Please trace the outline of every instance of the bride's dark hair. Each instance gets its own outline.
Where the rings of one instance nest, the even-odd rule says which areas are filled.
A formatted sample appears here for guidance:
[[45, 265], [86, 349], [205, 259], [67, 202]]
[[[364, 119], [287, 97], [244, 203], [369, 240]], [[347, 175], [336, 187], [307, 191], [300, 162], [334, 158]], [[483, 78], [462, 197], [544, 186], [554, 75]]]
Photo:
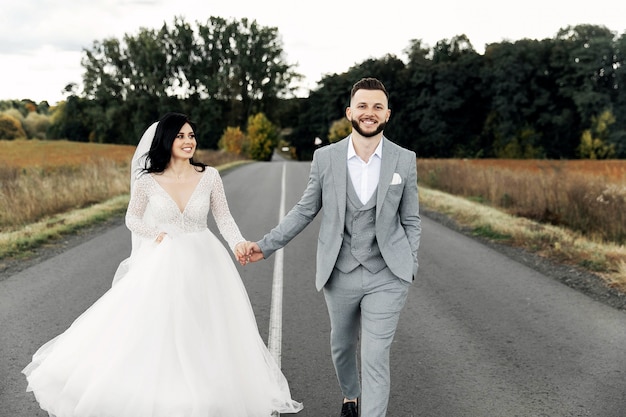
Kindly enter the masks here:
[[[164, 171], [168, 164], [171, 158], [171, 149], [174, 141], [180, 130], [185, 123], [190, 124], [195, 136], [196, 132], [196, 125], [186, 114], [171, 112], [166, 114], [159, 120], [153, 140], [150, 149], [147, 154], [145, 172], [152, 173], [154, 172], [159, 173]], [[204, 171], [207, 165], [201, 162], [197, 162], [190, 158], [189, 163], [198, 168], [199, 171]]]

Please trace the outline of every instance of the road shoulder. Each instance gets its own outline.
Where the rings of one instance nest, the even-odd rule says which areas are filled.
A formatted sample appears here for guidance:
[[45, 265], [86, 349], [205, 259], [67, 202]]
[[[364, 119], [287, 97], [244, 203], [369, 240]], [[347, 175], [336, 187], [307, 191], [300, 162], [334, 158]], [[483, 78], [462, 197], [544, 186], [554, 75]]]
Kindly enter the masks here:
[[117, 215], [92, 225], [84, 227], [72, 233], [66, 234], [43, 245], [31, 250], [30, 254], [21, 259], [12, 258], [0, 260], [0, 282], [16, 274], [25, 269], [42, 262], [94, 238], [98, 235], [111, 228], [119, 226], [124, 224], [124, 215]]

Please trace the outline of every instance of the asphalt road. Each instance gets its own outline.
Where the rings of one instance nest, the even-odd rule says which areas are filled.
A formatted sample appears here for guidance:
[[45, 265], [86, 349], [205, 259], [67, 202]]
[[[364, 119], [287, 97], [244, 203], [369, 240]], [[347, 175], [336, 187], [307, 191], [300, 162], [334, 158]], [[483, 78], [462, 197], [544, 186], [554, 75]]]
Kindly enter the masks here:
[[[414, 282], [392, 349], [392, 392], [388, 416], [393, 417], [559, 417], [563, 416], [626, 417], [626, 314], [592, 299], [472, 239], [424, 217], [419, 278]], [[47, 417], [38, 407], [20, 372], [36, 348], [68, 327], [72, 321], [108, 289], [117, 264], [130, 253], [130, 234], [122, 224], [109, 228], [56, 255], [0, 280], [0, 417]], [[294, 397], [306, 406], [299, 416], [336, 417], [339, 413], [341, 398], [328, 351], [329, 325], [323, 296], [314, 289], [314, 265], [318, 224], [314, 222], [284, 249], [281, 363]], [[246, 238], [256, 240], [278, 222], [282, 170], [286, 168], [285, 208], [290, 209], [300, 196], [307, 180], [309, 163], [275, 161], [245, 165], [222, 175], [232, 212]], [[274, 257], [239, 269], [251, 299], [263, 339], [268, 337]]]

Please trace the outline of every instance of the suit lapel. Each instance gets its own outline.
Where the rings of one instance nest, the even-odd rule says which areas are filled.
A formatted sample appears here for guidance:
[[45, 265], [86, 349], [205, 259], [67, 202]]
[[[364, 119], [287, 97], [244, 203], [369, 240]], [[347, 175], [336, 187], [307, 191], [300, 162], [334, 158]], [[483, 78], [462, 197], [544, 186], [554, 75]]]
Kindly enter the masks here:
[[333, 181], [335, 189], [337, 204], [338, 214], [340, 218], [340, 223], [345, 222], [345, 217], [347, 193], [347, 160], [348, 138], [347, 138], [337, 143], [336, 147], [331, 155], [331, 167], [334, 181]]
[[376, 218], [378, 218], [382, 207], [394, 173], [397, 166], [398, 158], [398, 150], [383, 136], [382, 161], [380, 175], [377, 190]]

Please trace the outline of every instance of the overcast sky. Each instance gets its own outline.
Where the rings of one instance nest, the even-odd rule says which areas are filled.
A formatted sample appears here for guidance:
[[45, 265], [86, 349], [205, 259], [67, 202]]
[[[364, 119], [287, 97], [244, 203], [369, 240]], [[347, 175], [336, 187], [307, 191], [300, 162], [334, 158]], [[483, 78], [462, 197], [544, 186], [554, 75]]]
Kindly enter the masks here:
[[553, 38], [559, 30], [570, 25], [591, 24], [602, 25], [621, 35], [626, 29], [626, 0], [606, 0], [599, 2], [568, 0], [530, 0], [510, 2], [499, 0], [438, 0], [423, 2], [400, 0], [355, 1], [319, 0], [305, 2], [295, 0], [14, 0], [6, 2], [0, 13], [0, 99], [31, 99], [37, 102], [45, 100], [53, 104], [63, 99], [62, 89], [70, 82], [80, 83], [83, 71], [80, 62], [83, 48], [90, 49], [94, 41], [112, 37], [120, 39], [126, 34], [137, 34], [140, 28], [158, 28], [165, 22], [171, 24], [176, 16], [182, 16], [187, 23], [206, 22], [210, 16], [240, 19], [246, 17], [263, 26], [276, 27], [282, 38], [286, 61], [307, 77], [302, 87], [311, 88], [326, 74], [345, 72], [352, 66], [369, 58], [378, 58], [391, 53], [406, 61], [403, 51], [413, 39], [421, 39], [429, 48], [441, 40], [465, 34], [478, 52], [483, 52], [485, 44], [508, 40]]

